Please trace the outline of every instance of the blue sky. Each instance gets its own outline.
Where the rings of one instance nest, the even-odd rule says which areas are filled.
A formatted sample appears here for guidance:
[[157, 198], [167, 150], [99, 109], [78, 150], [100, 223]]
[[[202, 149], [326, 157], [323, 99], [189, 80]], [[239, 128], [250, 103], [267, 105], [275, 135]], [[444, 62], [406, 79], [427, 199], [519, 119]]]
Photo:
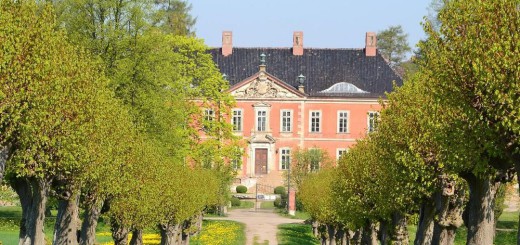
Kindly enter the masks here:
[[365, 32], [370, 31], [378, 32], [392, 25], [401, 25], [408, 36], [409, 45], [414, 47], [417, 42], [425, 36], [420, 23], [427, 14], [431, 0], [325, 0], [318, 1], [301, 0], [188, 0], [192, 5], [192, 15], [198, 18], [195, 28], [197, 36], [205, 40], [206, 44], [212, 47], [221, 47], [221, 34], [223, 30], [233, 31], [233, 46], [238, 47], [292, 47], [292, 31], [304, 31], [304, 47], [327, 48], [360, 48], [364, 47]]

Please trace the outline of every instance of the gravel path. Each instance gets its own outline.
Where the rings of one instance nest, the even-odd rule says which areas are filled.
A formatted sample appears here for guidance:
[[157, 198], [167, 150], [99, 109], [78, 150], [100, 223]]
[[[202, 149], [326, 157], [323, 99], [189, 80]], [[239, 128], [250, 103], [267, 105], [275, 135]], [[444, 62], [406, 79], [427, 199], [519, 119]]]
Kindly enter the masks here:
[[269, 245], [277, 245], [277, 240], [276, 235], [278, 231], [277, 227], [279, 224], [294, 223], [303, 223], [304, 220], [285, 218], [276, 213], [272, 210], [258, 209], [256, 212], [254, 208], [252, 209], [234, 209], [229, 211], [227, 217], [217, 218], [205, 218], [214, 220], [212, 219], [230, 220], [239, 222], [245, 224], [246, 228], [246, 245], [252, 245], [256, 236], [256, 242], [263, 245], [267, 240]]

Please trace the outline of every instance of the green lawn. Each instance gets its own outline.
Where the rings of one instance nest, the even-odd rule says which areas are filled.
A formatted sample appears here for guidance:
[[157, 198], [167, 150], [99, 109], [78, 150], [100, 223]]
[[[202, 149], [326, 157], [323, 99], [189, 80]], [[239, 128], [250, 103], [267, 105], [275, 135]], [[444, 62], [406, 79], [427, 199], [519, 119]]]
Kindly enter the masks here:
[[[2, 242], [2, 245], [14, 245], [18, 244], [19, 224], [22, 214], [21, 207], [15, 206], [8, 206], [6, 207], [0, 207], [0, 242]], [[46, 217], [44, 230], [46, 239], [49, 245], [52, 240], [55, 220], [55, 216], [57, 212], [53, 210], [50, 217]], [[101, 243], [105, 242], [112, 241], [111, 236], [97, 236], [97, 241]], [[109, 232], [109, 227], [105, 226], [104, 222], [100, 222], [96, 230], [100, 231]]]
[[203, 226], [202, 231], [198, 235], [193, 237], [190, 241], [190, 245], [204, 245], [221, 244], [238, 245], [242, 245], [246, 243], [245, 230], [245, 226], [244, 224], [232, 221], [218, 220], [203, 220]]
[[[213, 242], [217, 239], [225, 239], [225, 242], [219, 244], [241, 245], [245, 244], [245, 227], [243, 224], [231, 221], [204, 221], [202, 230], [200, 234], [192, 239], [190, 244], [201, 245], [217, 244]], [[21, 207], [0, 207], [0, 244], [5, 245], [18, 245], [19, 224], [21, 217]], [[97, 243], [104, 244], [102, 243], [113, 242], [110, 233], [110, 229], [101, 218], [96, 230], [99, 232], [96, 236]], [[45, 232], [47, 244], [51, 243], [53, 235], [53, 229], [55, 217], [46, 218], [45, 227]], [[252, 207], [253, 202], [245, 202], [244, 205], [247, 206]], [[149, 231], [145, 231], [145, 233], [155, 233], [151, 230]]]
[[294, 217], [293, 215], [289, 215], [286, 209], [278, 209], [278, 212], [281, 216], [289, 218], [296, 219], [307, 220], [311, 218], [309, 214], [307, 212], [301, 211], [296, 211]]
[[255, 205], [254, 201], [247, 201], [241, 200], [240, 205], [241, 206], [233, 206], [229, 209], [247, 209], [254, 208], [254, 203]]
[[[310, 225], [296, 224], [285, 224], [279, 226], [278, 238], [279, 244], [319, 244], [318, 240], [312, 237], [311, 229], [312, 229]], [[497, 231], [494, 244], [499, 245], [515, 245], [517, 240], [516, 239], [518, 223], [518, 212], [504, 212], [499, 218], [497, 225]], [[467, 232], [466, 228], [463, 226], [458, 229], [455, 241], [455, 245], [465, 245]], [[409, 228], [410, 241], [413, 242], [415, 238], [416, 226], [411, 225]], [[299, 218], [305, 219], [308, 214], [301, 212], [302, 217]], [[281, 211], [281, 215], [285, 216], [288, 215]], [[502, 229], [508, 229], [506, 230], [500, 230]]]
[[278, 230], [277, 237], [279, 245], [313, 245], [320, 244], [317, 238], [314, 237], [312, 233], [312, 229], [310, 225], [298, 224], [282, 224], [278, 226]]
[[[499, 245], [512, 245], [516, 244], [516, 232], [518, 225], [518, 212], [504, 212], [499, 218], [497, 225], [497, 231], [494, 244]], [[455, 245], [465, 245], [466, 243], [467, 229], [462, 225], [457, 231], [455, 239]], [[409, 226], [410, 241], [414, 241], [415, 238], [416, 226]], [[500, 229], [509, 229], [513, 231], [506, 231]]]
[[263, 201], [262, 203], [261, 201], [260, 208], [265, 209], [272, 209], [276, 208], [274, 206], [274, 201]]

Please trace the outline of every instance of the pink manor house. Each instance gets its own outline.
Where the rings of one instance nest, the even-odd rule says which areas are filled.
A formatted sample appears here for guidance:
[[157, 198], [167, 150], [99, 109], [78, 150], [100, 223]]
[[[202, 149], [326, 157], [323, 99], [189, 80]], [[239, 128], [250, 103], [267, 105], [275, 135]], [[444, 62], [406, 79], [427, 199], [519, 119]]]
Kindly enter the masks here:
[[304, 48], [303, 32], [293, 32], [293, 46], [288, 48], [241, 48], [232, 46], [232, 32], [224, 31], [222, 37], [222, 47], [210, 49], [210, 53], [221, 72], [230, 83], [229, 93], [233, 95], [237, 102], [231, 113], [229, 120], [233, 125], [234, 133], [244, 138], [247, 143], [243, 151], [242, 165], [237, 168], [237, 183], [251, 187], [258, 183], [273, 186], [283, 185], [283, 172], [287, 170], [290, 164], [292, 152], [297, 149], [314, 148], [321, 148], [337, 159], [361, 138], [374, 129], [380, 107], [378, 100], [385, 97], [385, 92], [391, 91], [394, 83], [401, 86], [402, 80], [377, 50], [375, 33], [366, 33], [365, 48], [342, 48], [333, 49], [313, 48]]

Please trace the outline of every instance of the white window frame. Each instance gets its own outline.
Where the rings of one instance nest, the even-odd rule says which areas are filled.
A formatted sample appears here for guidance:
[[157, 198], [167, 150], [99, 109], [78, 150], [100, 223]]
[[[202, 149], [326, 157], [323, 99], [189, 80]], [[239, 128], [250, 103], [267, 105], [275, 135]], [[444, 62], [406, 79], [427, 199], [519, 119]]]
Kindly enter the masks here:
[[[232, 112], [231, 123], [233, 127], [233, 131], [235, 132], [239, 132], [243, 131], [243, 124], [244, 118], [243, 113], [243, 109], [233, 109]], [[235, 118], [238, 118], [239, 122], [239, 123], [237, 126], [237, 128], [235, 128]], [[239, 113], [239, 115], [235, 115], [235, 112]]]
[[[259, 109], [255, 111], [256, 115], [255, 114], [256, 124], [256, 131], [259, 132], [265, 132], [267, 131], [268, 115], [267, 109]], [[264, 119], [263, 122], [263, 126], [261, 121], [262, 117]], [[260, 113], [264, 113], [264, 115], [260, 115]]]
[[[293, 119], [292, 121], [293, 115], [293, 110], [283, 109], [280, 112], [280, 132], [286, 133], [291, 132], [292, 132], [293, 128]], [[289, 124], [288, 129], [284, 128], [284, 119], [287, 119]], [[284, 113], [289, 113], [289, 116], [285, 116]]]
[[[368, 133], [373, 132], [377, 130], [377, 120], [379, 120], [380, 113], [377, 111], [368, 111], [367, 114], [367, 131]], [[372, 122], [372, 126], [374, 127], [371, 127], [371, 120]]]
[[[349, 127], [350, 121], [350, 111], [342, 110], [341, 110], [337, 112], [337, 133], [350, 133]], [[341, 131], [341, 121], [342, 119], [346, 120], [346, 123], [344, 131]], [[345, 113], [346, 115], [346, 119], [345, 117], [341, 117], [341, 113], [342, 114]]]
[[[320, 133], [322, 128], [322, 111], [320, 110], [310, 110], [309, 113], [309, 132], [312, 133]], [[313, 113], [317, 113], [319, 114], [317, 118], [318, 120], [318, 126], [316, 131], [313, 127], [313, 119], [317, 117], [313, 116]]]
[[[282, 170], [287, 170], [290, 168], [291, 160], [291, 148], [289, 148], [285, 147], [287, 148], [281, 148], [279, 149], [280, 153], [280, 160], [279, 169]], [[286, 168], [284, 168], [284, 157], [288, 158], [288, 162]]]
[[[243, 164], [243, 154], [244, 149], [242, 148], [240, 148], [240, 152], [243, 153], [241, 154], [239, 159], [232, 159], [231, 162], [231, 166], [233, 170], [240, 170], [239, 166], [238, 166], [239, 162]], [[240, 166], [241, 168], [243, 165]]]
[[209, 121], [213, 121], [215, 117], [215, 113], [213, 109], [209, 108], [206, 108], [204, 112], [204, 120]]
[[339, 160], [342, 155], [348, 153], [348, 148], [337, 148], [336, 151], [336, 160]]

